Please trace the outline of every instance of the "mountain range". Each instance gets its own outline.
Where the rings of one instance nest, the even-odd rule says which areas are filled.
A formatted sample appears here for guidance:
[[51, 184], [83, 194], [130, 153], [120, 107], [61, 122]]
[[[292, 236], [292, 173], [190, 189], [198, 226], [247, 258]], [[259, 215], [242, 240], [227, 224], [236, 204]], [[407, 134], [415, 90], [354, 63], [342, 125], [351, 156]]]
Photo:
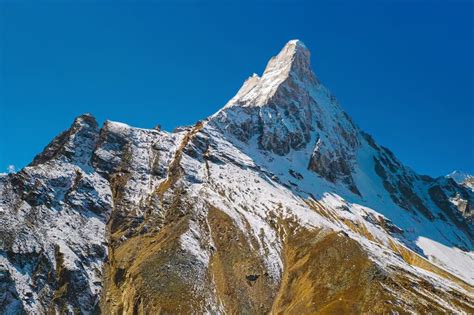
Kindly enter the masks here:
[[16, 173], [0, 175], [0, 314], [141, 314], [238, 313], [249, 314], [474, 313], [474, 200], [473, 177], [457, 174], [436, 178], [418, 174], [404, 164], [387, 148], [357, 126], [311, 69], [309, 51], [300, 40], [291, 40], [267, 64], [262, 76], [255, 74], [246, 80], [235, 96], [216, 113], [192, 126], [179, 127], [172, 132], [132, 127], [123, 123], [106, 121], [101, 127], [90, 113], [77, 117], [69, 129], [60, 134], [27, 166]]

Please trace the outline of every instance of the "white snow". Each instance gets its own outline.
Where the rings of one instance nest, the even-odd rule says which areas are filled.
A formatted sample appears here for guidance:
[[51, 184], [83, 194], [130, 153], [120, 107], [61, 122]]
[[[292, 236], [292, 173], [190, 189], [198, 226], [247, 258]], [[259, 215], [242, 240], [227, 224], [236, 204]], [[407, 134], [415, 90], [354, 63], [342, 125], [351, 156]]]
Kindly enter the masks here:
[[455, 247], [449, 247], [443, 244], [422, 236], [420, 236], [416, 241], [417, 246], [421, 248], [426, 257], [435, 264], [457, 275], [469, 283], [474, 286], [474, 253], [472, 252], [467, 253]]
[[[293, 40], [275, 57], [271, 59], [261, 77], [255, 74], [247, 80], [226, 106], [208, 119], [197, 135], [208, 145], [207, 152], [214, 158], [208, 160], [183, 153], [180, 162], [184, 175], [179, 179], [190, 200], [196, 201], [192, 208], [196, 217], [205, 218], [208, 204], [224, 211], [247, 238], [248, 243], [262, 258], [268, 272], [276, 282], [280, 280], [283, 270], [282, 250], [287, 231], [275, 231], [273, 223], [276, 218], [288, 220], [308, 229], [321, 228], [344, 232], [366, 249], [371, 259], [388, 272], [395, 266], [425, 279], [437, 287], [456, 290], [471, 295], [451, 281], [425, 270], [409, 265], [389, 245], [394, 244], [422, 255], [434, 264], [474, 285], [474, 250], [471, 237], [449, 222], [438, 219], [441, 211], [430, 198], [427, 185], [409, 168], [400, 165], [395, 174], [413, 178], [413, 190], [436, 219], [430, 220], [421, 214], [404, 209], [394, 202], [375, 169], [374, 159], [380, 152], [369, 145], [358, 128], [350, 121], [328, 89], [319, 83], [312, 72], [305, 72], [310, 53], [301, 41]], [[79, 141], [81, 149], [76, 151], [75, 164], [62, 160], [27, 168], [38, 187], [44, 189], [44, 195], [55, 201], [52, 206], [35, 207], [39, 217], [34, 228], [24, 228], [24, 234], [13, 242], [15, 251], [35, 254], [44, 248], [51, 261], [55, 261], [54, 249], [57, 245], [64, 256], [64, 266], [71, 270], [78, 270], [89, 246], [96, 245], [106, 250], [106, 222], [112, 208], [112, 195], [110, 183], [92, 169], [86, 151], [94, 148], [96, 157], [128, 175], [122, 193], [130, 215], [143, 216], [143, 203], [154, 194], [158, 185], [168, 178], [167, 169], [190, 128], [173, 133], [137, 128], [122, 123], [107, 121], [102, 129], [125, 142], [124, 149], [113, 143], [100, 146], [71, 137], [69, 145]], [[290, 138], [302, 130], [301, 123], [308, 123], [311, 127], [307, 144], [282, 156], [260, 148], [258, 135], [250, 135], [248, 141], [244, 141], [229, 131], [229, 124], [248, 125], [263, 123], [262, 129], [278, 126], [275, 135], [281, 139]], [[333, 158], [342, 151], [346, 156], [353, 180], [361, 195], [354, 194], [339, 178], [333, 183], [308, 169], [309, 160], [315, 151]], [[212, 254], [208, 248], [212, 241], [203, 227], [191, 220], [188, 229], [179, 238], [182, 249], [197, 259], [203, 271], [208, 266]], [[11, 211], [14, 198], [8, 197], [7, 176], [0, 176], [0, 221], [14, 232], [24, 227], [32, 208], [28, 203], [15, 204], [15, 212]], [[290, 87], [298, 89], [309, 99], [297, 120], [290, 119], [284, 114], [286, 108], [267, 108], [278, 89]], [[0, 254], [0, 266], [8, 270], [14, 279], [20, 299], [25, 299], [31, 290], [32, 274], [16, 268], [5, 256]], [[85, 272], [89, 288], [94, 292], [100, 292], [102, 260], [96, 259], [88, 262]], [[93, 192], [68, 192], [78, 174], [93, 188]], [[83, 211], [89, 201], [107, 205], [104, 215]], [[40, 305], [33, 302], [26, 310], [33, 313], [43, 313]], [[304, 64], [302, 69], [294, 69], [295, 57]], [[303, 107], [302, 99], [295, 99], [293, 105]], [[121, 150], [126, 150], [128, 160], [124, 161]], [[214, 311], [223, 307], [215, 300]], [[354, 231], [350, 226], [356, 226], [365, 232]], [[458, 172], [448, 176], [459, 180]], [[161, 175], [152, 170], [157, 165]], [[441, 300], [443, 307], [452, 308]], [[33, 293], [32, 300], [37, 301], [38, 297]], [[305, 77], [297, 76], [304, 71]], [[64, 202], [66, 195], [70, 202]]]

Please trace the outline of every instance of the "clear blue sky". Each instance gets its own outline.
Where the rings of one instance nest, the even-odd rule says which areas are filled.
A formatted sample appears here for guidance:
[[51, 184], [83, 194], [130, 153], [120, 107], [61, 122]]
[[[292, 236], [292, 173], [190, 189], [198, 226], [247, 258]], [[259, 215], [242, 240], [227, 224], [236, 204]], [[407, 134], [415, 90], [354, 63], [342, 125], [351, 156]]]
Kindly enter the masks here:
[[300, 1], [268, 1], [240, 4], [193, 1], [146, 1], [0, 0], [0, 173], [11, 163], [22, 168], [57, 134], [68, 127], [75, 116], [90, 111], [100, 122], [109, 119], [147, 128], [160, 124], [168, 131], [179, 125], [191, 124], [215, 112], [226, 103], [250, 74], [262, 72], [268, 59], [279, 51], [286, 41], [295, 38], [302, 39], [312, 52], [313, 68], [320, 79], [338, 98], [344, 108], [362, 128], [372, 134], [379, 143], [390, 148], [409, 166], [421, 173], [437, 176], [459, 169], [474, 173], [474, 74], [473, 1], [341, 1], [312, 4]]

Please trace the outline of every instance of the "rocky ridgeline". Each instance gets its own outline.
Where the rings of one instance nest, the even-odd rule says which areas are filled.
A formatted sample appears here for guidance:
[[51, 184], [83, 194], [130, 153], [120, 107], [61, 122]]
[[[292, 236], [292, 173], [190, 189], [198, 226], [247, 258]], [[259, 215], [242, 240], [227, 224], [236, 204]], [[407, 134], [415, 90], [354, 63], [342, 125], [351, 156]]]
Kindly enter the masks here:
[[107, 121], [100, 127], [91, 115], [77, 117], [69, 129], [58, 136], [26, 167], [17, 173], [0, 176], [0, 313], [11, 314], [79, 313], [132, 314], [187, 313], [393, 313], [473, 313], [474, 307], [473, 221], [474, 194], [468, 178], [459, 183], [452, 179], [423, 176], [404, 166], [393, 153], [357, 127], [311, 70], [309, 51], [301, 41], [289, 41], [279, 54], [271, 59], [262, 76], [254, 75], [247, 80], [235, 96], [217, 113], [191, 127], [178, 128], [172, 133], [151, 129], [134, 128], [121, 123]]

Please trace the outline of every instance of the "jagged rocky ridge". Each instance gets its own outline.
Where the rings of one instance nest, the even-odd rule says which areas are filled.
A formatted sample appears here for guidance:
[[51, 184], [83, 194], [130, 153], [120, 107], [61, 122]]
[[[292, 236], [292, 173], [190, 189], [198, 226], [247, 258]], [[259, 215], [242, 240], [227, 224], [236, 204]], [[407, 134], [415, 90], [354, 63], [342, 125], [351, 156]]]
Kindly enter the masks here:
[[253, 75], [219, 112], [193, 126], [180, 128], [171, 133], [153, 129], [141, 129], [108, 120], [100, 129], [92, 115], [77, 117], [70, 129], [56, 137], [34, 161], [18, 173], [0, 176], [0, 313], [145, 313], [352, 313], [427, 312], [470, 313], [474, 312], [473, 191], [449, 178], [433, 178], [419, 175], [402, 164], [393, 154], [357, 127], [311, 70], [309, 50], [299, 41], [290, 41], [277, 56], [271, 59], [262, 76]]

